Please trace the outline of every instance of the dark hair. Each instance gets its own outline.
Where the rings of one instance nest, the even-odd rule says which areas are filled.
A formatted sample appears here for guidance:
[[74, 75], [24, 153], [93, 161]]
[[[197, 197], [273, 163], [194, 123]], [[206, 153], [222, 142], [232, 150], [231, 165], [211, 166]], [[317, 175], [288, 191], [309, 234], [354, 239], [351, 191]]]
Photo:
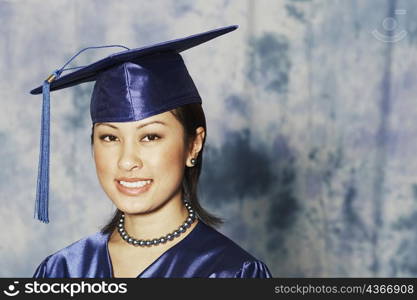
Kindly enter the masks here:
[[[196, 163], [194, 167], [187, 167], [186, 166], [182, 183], [182, 191], [183, 197], [189, 201], [200, 220], [209, 225], [216, 227], [222, 224], [224, 221], [220, 218], [208, 212], [200, 205], [197, 193], [198, 181], [201, 173], [205, 140], [204, 138], [202, 147], [196, 159]], [[204, 128], [207, 136], [206, 121], [203, 109], [200, 103], [191, 103], [179, 107], [170, 111], [182, 125], [184, 129], [184, 142], [187, 148], [196, 136], [196, 129], [200, 126]], [[110, 220], [100, 231], [105, 234], [113, 232], [117, 225], [122, 213], [119, 209], [116, 209], [113, 216]], [[91, 145], [93, 145], [94, 135], [94, 125], [93, 123], [91, 137]]]

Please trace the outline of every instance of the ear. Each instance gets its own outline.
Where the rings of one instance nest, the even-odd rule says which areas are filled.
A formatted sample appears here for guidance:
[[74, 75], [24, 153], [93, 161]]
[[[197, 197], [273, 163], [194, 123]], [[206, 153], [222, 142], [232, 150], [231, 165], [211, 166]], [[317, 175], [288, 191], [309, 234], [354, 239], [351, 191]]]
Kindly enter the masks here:
[[202, 149], [205, 137], [205, 129], [201, 126], [196, 129], [196, 134], [194, 140], [191, 142], [189, 151], [187, 156], [186, 165], [186, 166], [191, 167], [196, 166], [191, 163], [191, 159], [193, 159], [197, 160], [198, 155], [201, 150]]

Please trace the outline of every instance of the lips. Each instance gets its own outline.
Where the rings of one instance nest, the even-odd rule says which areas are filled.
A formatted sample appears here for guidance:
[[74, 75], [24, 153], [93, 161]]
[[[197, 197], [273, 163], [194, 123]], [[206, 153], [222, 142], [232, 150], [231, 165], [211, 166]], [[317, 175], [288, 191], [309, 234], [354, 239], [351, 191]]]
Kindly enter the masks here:
[[115, 180], [115, 181], [117, 189], [122, 193], [129, 196], [136, 196], [144, 193], [149, 190], [153, 182], [153, 180], [149, 178], [119, 178]]

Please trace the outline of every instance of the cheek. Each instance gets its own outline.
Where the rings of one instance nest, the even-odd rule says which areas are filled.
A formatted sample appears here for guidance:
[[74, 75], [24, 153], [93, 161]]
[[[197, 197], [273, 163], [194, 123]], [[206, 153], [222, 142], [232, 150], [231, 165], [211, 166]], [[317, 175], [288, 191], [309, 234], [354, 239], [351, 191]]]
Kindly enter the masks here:
[[185, 154], [184, 149], [181, 144], [175, 143], [171, 143], [166, 145], [166, 147], [161, 147], [156, 151], [149, 154], [149, 163], [155, 171], [163, 171], [161, 175], [167, 176], [168, 175], [176, 175], [181, 174], [185, 166]]
[[105, 175], [109, 173], [112, 168], [113, 163], [112, 160], [116, 156], [110, 152], [112, 151], [107, 151], [101, 147], [99, 146], [94, 146], [93, 150], [94, 152], [94, 157], [96, 168], [97, 173], [100, 178], [104, 177]]

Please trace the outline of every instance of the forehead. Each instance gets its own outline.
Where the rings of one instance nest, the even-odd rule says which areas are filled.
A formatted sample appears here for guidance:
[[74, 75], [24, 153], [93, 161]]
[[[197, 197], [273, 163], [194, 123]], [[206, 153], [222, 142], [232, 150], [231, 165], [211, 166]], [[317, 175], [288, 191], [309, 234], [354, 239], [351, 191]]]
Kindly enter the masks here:
[[94, 124], [95, 127], [106, 124], [111, 125], [118, 128], [141, 128], [150, 125], [162, 126], [171, 128], [175, 128], [181, 126], [181, 125], [174, 115], [169, 111], [168, 111], [140, 120], [136, 121], [120, 122], [99, 122]]

